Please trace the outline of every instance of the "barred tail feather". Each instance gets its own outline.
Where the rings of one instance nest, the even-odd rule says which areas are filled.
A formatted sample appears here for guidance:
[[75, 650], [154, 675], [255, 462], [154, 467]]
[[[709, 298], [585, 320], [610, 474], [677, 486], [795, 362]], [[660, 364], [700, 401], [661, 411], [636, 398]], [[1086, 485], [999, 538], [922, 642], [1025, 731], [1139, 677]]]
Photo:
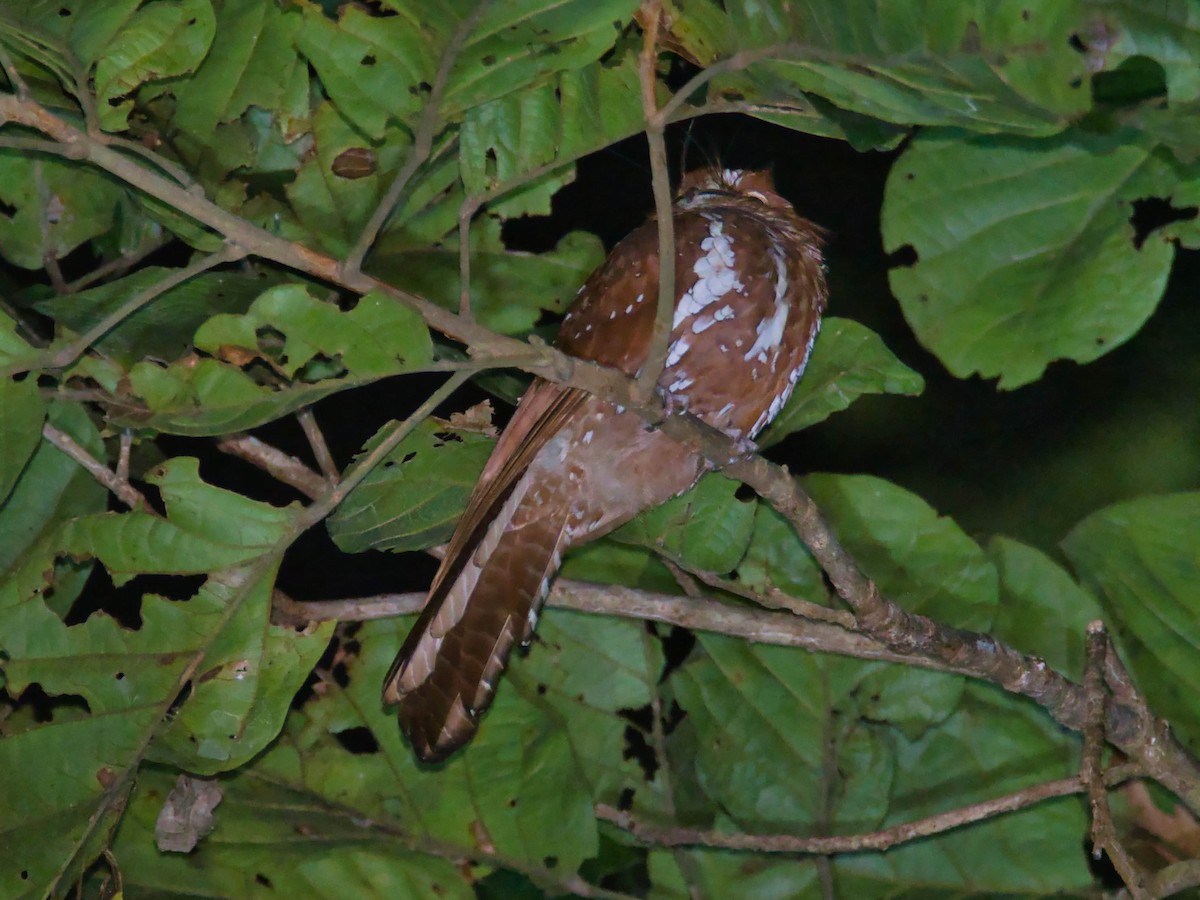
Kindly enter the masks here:
[[440, 762], [470, 740], [491, 700], [514, 645], [529, 639], [563, 548], [566, 518], [552, 503], [537, 508], [528, 493], [530, 473], [520, 479], [480, 538], [463, 546], [459, 558], [445, 558], [424, 613], [408, 637], [384, 685], [384, 702], [399, 704], [399, 723], [419, 757], [426, 762]]

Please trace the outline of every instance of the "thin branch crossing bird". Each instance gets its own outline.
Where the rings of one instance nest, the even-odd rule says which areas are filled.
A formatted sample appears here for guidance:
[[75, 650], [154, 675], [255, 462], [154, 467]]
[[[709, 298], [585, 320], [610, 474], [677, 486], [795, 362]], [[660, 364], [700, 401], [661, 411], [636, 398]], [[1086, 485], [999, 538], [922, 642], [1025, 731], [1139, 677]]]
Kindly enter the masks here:
[[[567, 549], [598, 538], [647, 509], [689, 489], [710, 466], [701, 455], [645, 423], [639, 416], [576, 388], [535, 380], [520, 402], [480, 476], [432, 584], [427, 604], [385, 679], [383, 701], [399, 706], [399, 722], [421, 760], [440, 762], [471, 739], [491, 701], [513, 647], [530, 641], [550, 584]], [[750, 442], [782, 409], [806, 365], [827, 298], [819, 228], [798, 216], [766, 173], [710, 168], [685, 175], [673, 209], [676, 301], [666, 364], [657, 384], [668, 410], [685, 410], [739, 441]], [[653, 218], [626, 237], [588, 279], [563, 321], [557, 344], [565, 352], [637, 376], [650, 353], [659, 277], [657, 222]]]

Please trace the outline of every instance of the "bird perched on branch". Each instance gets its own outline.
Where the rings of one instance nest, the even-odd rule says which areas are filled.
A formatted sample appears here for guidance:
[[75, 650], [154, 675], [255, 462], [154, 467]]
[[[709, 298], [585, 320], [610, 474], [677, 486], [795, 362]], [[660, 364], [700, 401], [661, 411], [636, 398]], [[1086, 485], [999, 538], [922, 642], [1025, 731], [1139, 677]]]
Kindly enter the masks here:
[[[399, 722], [421, 760], [441, 761], [470, 740], [491, 700], [514, 645], [529, 642], [550, 584], [567, 549], [594, 539], [691, 487], [710, 466], [702, 456], [647, 424], [637, 415], [576, 388], [535, 380], [520, 402], [479, 478], [431, 587], [429, 599], [384, 682], [383, 701], [399, 705]], [[712, 168], [685, 175], [673, 209], [676, 255], [673, 329], [658, 387], [669, 410], [685, 410], [739, 441], [751, 441], [782, 409], [807, 362], [826, 300], [820, 229], [797, 215], [766, 173]], [[589, 278], [563, 320], [557, 344], [565, 352], [636, 376], [650, 355], [660, 267], [656, 221], [652, 219], [625, 238]]]

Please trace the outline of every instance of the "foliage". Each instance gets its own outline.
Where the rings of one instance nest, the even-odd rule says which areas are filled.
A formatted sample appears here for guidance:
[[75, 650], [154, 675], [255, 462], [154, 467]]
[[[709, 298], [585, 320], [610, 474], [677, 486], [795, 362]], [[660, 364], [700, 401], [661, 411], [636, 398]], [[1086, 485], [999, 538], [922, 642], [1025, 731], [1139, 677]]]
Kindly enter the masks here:
[[[335, 484], [287, 506], [264, 502], [267, 473], [233, 487], [208, 471], [212, 440], [274, 423], [329, 397], [344, 401], [385, 378], [414, 406], [430, 392], [430, 371], [484, 371], [427, 326], [434, 309], [457, 311], [465, 277], [477, 323], [497, 334], [538, 338], [604, 254], [595, 235], [574, 230], [540, 253], [511, 248], [508, 226], [549, 212], [580, 158], [644, 130], [635, 0], [421, 0], [339, 4], [317, 0], [0, 0], [1, 96], [74, 126], [91, 152], [61, 152], [27, 125], [0, 119], [0, 896], [95, 893], [118, 872], [128, 895], [472, 896], [613, 891], [659, 896], [1037, 896], [1095, 889], [1084, 855], [1086, 805], [1068, 796], [896, 848], [824, 859], [716, 849], [644, 847], [595, 812], [600, 803], [652, 823], [756, 834], [848, 834], [890, 827], [1074, 773], [1081, 744], [1037, 706], [956, 674], [698, 634], [691, 650], [638, 622], [554, 610], [510, 673], [474, 744], [441, 767], [418, 766], [378, 693], [408, 620], [292, 628], [271, 619], [277, 571], [307, 529], [324, 528], [343, 553], [426, 551], [446, 539], [492, 444], [479, 420], [382, 425]], [[1195, 8], [1183, 3], [877, 0], [741, 3], [664, 1], [657, 102], [698, 72], [674, 119], [734, 111], [867, 150], [899, 150], [885, 187], [880, 228], [898, 308], [915, 337], [953, 376], [997, 379], [1000, 390], [1036, 382], [1059, 359], [1087, 365], [1132, 338], [1154, 313], [1180, 248], [1200, 248], [1200, 49]], [[864, 570], [900, 605], [956, 627], [987, 632], [1079, 680], [1086, 622], [1106, 617], [1152, 705], [1194, 750], [1200, 747], [1200, 580], [1197, 494], [1131, 497], [1080, 521], [1056, 551], [1001, 537], [982, 544], [909, 490], [868, 474], [818, 474], [803, 482]], [[810, 553], [778, 512], [713, 475], [566, 562], [571, 577], [673, 592], [672, 569], [724, 577], [745, 591], [836, 605]], [[805, 378], [761, 443], [771, 447], [873, 395], [918, 395], [925, 380], [862, 323], [828, 317]], [[154, 823], [181, 773], [214, 778], [224, 798], [190, 854], [158, 851]], [[1185, 211], [1150, 231], [1134, 226], [1134, 205], [1153, 197]], [[371, 246], [364, 274], [334, 266]], [[246, 259], [209, 258], [229, 240]], [[395, 207], [372, 219], [394, 182]]]

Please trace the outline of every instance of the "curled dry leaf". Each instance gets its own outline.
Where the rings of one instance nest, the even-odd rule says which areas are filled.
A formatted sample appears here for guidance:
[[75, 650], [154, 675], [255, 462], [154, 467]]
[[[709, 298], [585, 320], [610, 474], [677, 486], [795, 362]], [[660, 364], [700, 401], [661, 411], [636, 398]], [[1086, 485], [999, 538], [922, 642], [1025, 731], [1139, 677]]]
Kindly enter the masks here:
[[222, 789], [215, 780], [195, 778], [182, 773], [176, 780], [175, 786], [166, 800], [156, 822], [155, 833], [157, 847], [160, 851], [186, 853], [191, 851], [202, 837], [213, 829], [213, 813], [223, 796]]

